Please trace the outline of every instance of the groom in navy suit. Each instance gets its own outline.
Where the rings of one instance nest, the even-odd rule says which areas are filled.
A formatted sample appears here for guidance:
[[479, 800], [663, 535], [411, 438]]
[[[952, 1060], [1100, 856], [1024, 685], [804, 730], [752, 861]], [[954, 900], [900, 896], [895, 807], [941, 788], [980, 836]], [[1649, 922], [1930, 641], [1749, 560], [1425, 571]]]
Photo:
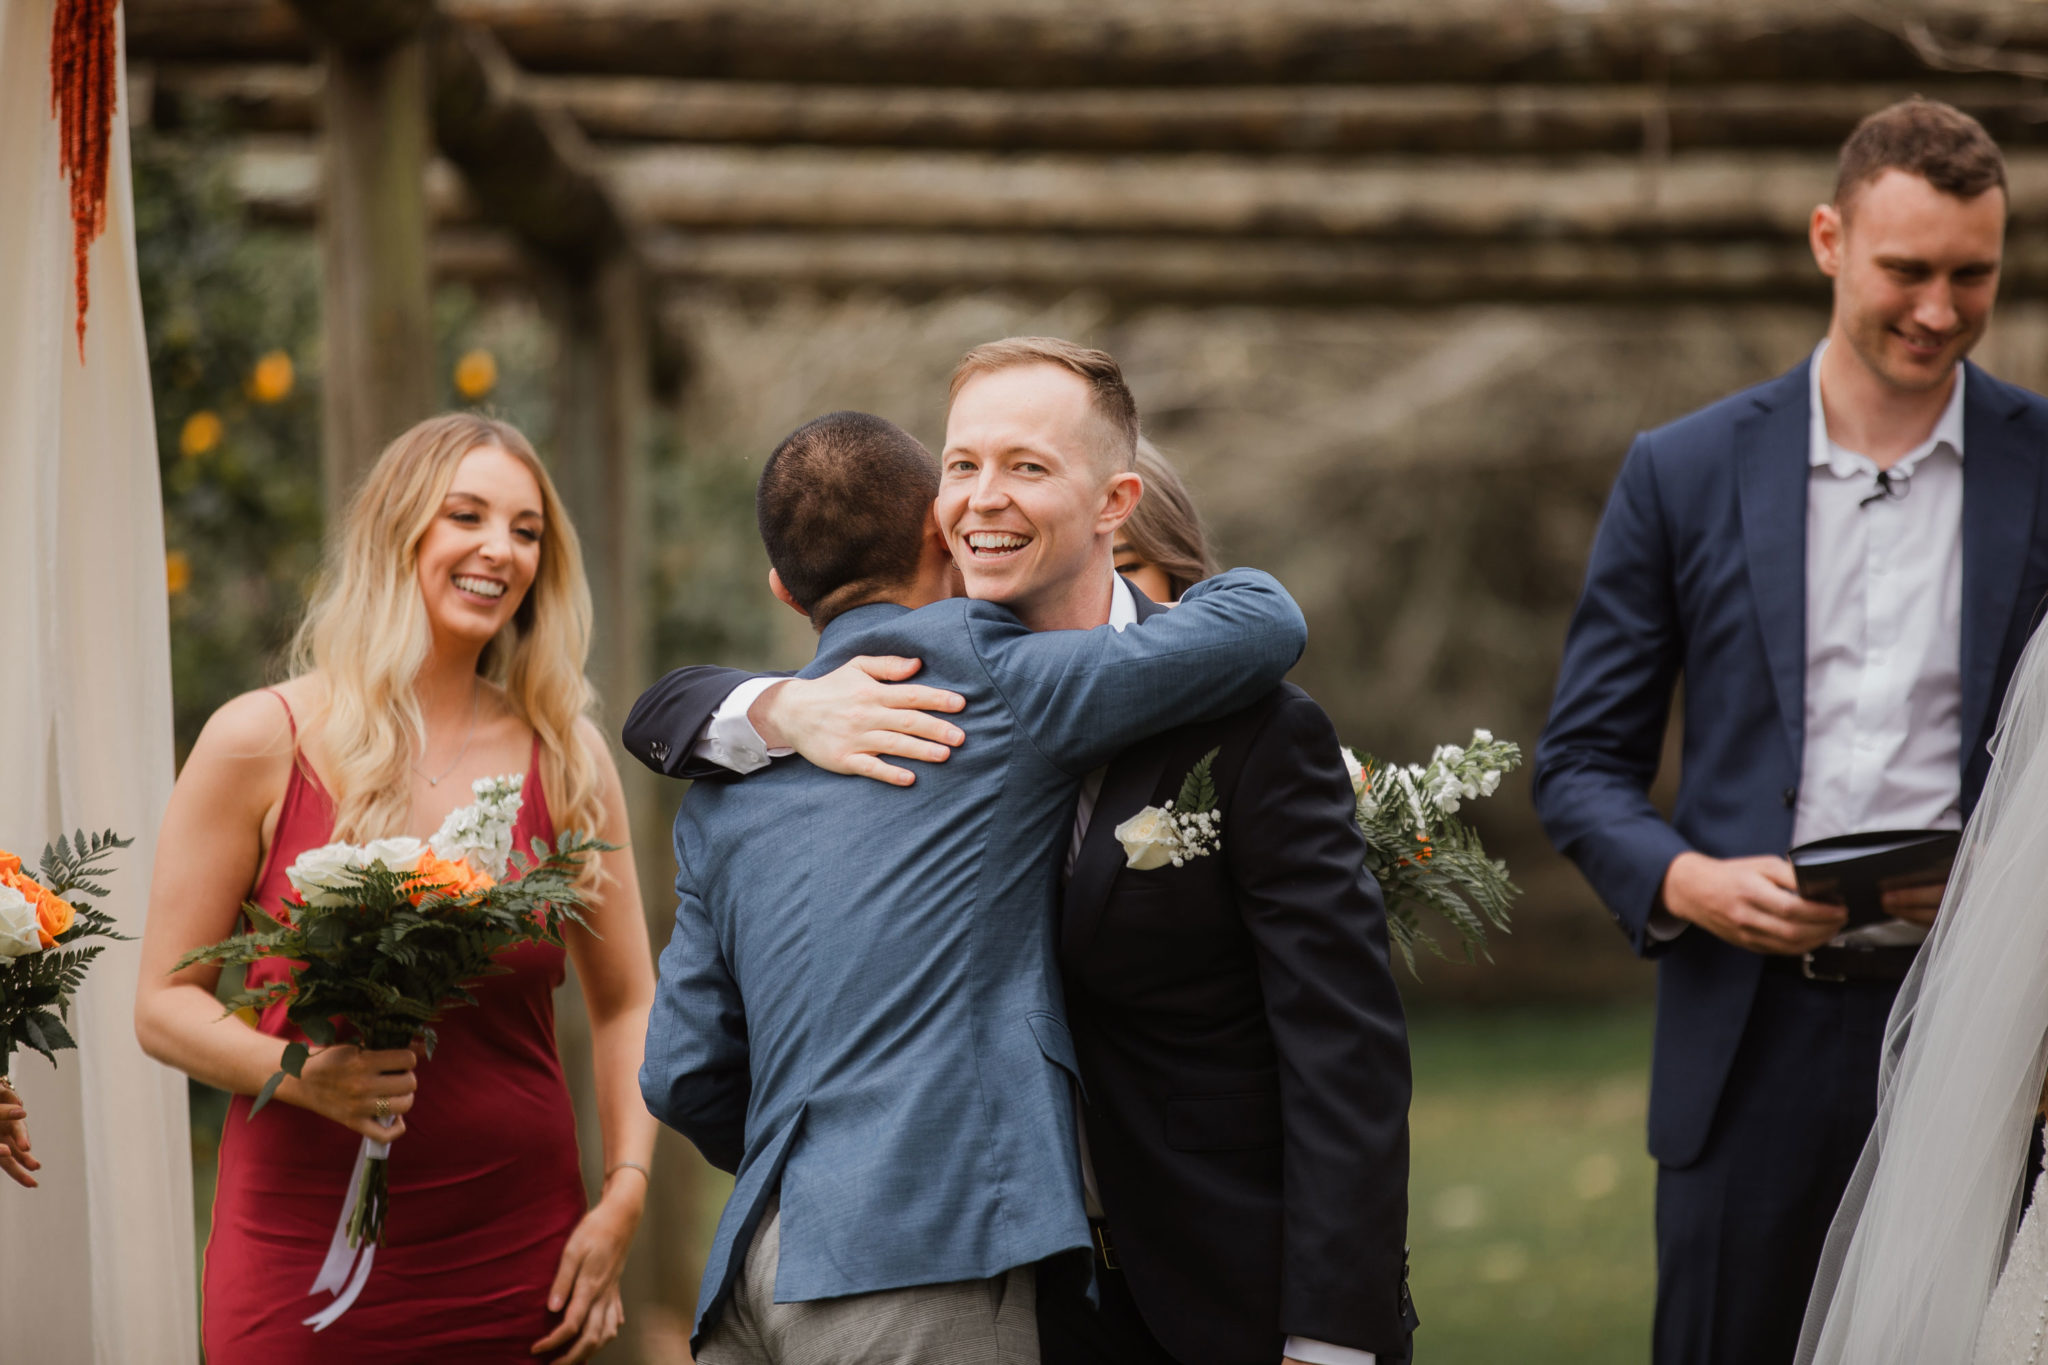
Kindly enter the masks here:
[[[1621, 470], [1597, 536], [1536, 765], [1535, 798], [1550, 838], [1582, 869], [1639, 953], [1659, 962], [1648, 1146], [1659, 1163], [1657, 1365], [1784, 1365], [1792, 1359], [1824, 1236], [1874, 1117], [1880, 1047], [1890, 1005], [1940, 902], [1938, 894], [1892, 893], [1890, 922], [1845, 934], [1842, 910], [1800, 898], [1784, 851], [1810, 839], [1871, 830], [1959, 827], [1981, 793], [2001, 698], [2048, 589], [2048, 402], [1962, 360], [1985, 331], [1996, 294], [2007, 206], [2003, 158], [1979, 124], [1948, 106], [1915, 98], [1870, 116], [1844, 144], [1834, 200], [1812, 214], [1811, 245], [1835, 292], [1827, 339], [1794, 371], [1639, 437]], [[1684, 678], [1682, 780], [1669, 819], [1649, 801], [1674, 688]]]

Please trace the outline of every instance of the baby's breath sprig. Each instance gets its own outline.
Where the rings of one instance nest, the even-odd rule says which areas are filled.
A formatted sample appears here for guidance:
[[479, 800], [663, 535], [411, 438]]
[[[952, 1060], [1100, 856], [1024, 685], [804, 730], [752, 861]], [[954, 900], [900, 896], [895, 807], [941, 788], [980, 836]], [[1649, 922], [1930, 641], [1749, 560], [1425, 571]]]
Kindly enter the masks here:
[[1469, 960], [1485, 955], [1487, 925], [1509, 932], [1507, 909], [1518, 892], [1504, 862], [1488, 857], [1475, 830], [1457, 817], [1465, 802], [1493, 795], [1504, 776], [1521, 765], [1521, 748], [1480, 728], [1466, 745], [1438, 745], [1427, 764], [1394, 765], [1344, 749], [1343, 754], [1357, 800], [1357, 817], [1368, 843], [1368, 864], [1380, 884], [1386, 904], [1390, 935], [1413, 972], [1417, 942], [1443, 957], [1443, 947], [1420, 927], [1423, 911], [1432, 911], [1451, 923]]

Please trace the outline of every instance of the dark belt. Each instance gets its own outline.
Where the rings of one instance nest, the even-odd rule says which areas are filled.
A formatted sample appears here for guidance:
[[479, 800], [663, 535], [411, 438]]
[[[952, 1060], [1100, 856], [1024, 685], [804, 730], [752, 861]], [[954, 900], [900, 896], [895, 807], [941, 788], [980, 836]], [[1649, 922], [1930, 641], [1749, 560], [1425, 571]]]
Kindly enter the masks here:
[[1090, 1218], [1089, 1224], [1096, 1266], [1100, 1270], [1119, 1271], [1121, 1266], [1116, 1257], [1108, 1225], [1104, 1220]]
[[1918, 945], [1823, 946], [1800, 957], [1771, 957], [1766, 963], [1780, 971], [1795, 972], [1807, 980], [1825, 982], [1867, 981], [1893, 983], [1904, 981], [1918, 953]]

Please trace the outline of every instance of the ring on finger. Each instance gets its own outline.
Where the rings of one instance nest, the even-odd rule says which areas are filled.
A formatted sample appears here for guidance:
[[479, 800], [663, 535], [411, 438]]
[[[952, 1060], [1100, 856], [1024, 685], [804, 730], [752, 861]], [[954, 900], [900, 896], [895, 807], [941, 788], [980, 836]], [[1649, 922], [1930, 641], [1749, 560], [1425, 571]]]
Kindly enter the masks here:
[[392, 1116], [391, 1106], [387, 1098], [381, 1096], [376, 1098], [373, 1107], [373, 1115], [379, 1123], [388, 1123]]

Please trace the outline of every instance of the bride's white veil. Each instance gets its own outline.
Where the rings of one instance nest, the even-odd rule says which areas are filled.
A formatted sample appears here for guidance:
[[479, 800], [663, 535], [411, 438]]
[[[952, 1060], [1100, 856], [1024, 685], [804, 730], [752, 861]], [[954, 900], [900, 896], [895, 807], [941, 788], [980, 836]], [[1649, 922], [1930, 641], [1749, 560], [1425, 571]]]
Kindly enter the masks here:
[[1904, 983], [1889, 1021], [1881, 1065], [1878, 1117], [1831, 1230], [1807, 1313], [1797, 1365], [1961, 1365], [1968, 1360], [2018, 1218], [2029, 1138], [2048, 1056], [2048, 635], [2044, 630], [2024, 650], [2001, 714], [1987, 786], [1964, 835], [1961, 853], [1930, 940]]

